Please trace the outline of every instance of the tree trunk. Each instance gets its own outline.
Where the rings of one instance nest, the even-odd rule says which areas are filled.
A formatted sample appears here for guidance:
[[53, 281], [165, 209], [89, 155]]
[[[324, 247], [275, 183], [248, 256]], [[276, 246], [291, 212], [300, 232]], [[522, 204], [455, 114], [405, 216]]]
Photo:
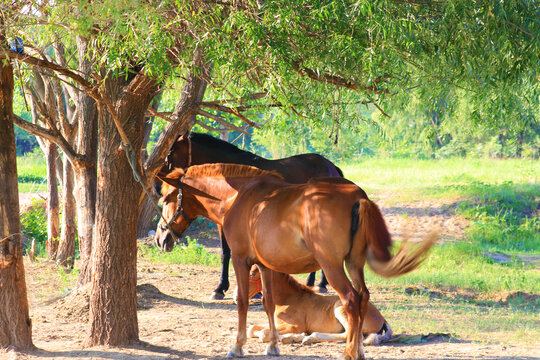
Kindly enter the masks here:
[[155, 230], [157, 223], [159, 219], [155, 220], [156, 217], [159, 216], [151, 199], [147, 195], [144, 201], [140, 215], [139, 214], [137, 237], [142, 238], [148, 236], [151, 230]]
[[[92, 288], [90, 300], [90, 332], [88, 345], [109, 345], [113, 346], [130, 344], [138, 341], [137, 305], [136, 298], [137, 223], [143, 187], [134, 180], [132, 169], [127, 160], [125, 150], [120, 147], [121, 140], [112, 116], [106, 109], [100, 107], [100, 121], [98, 167], [99, 168], [96, 210], [95, 235], [92, 252]], [[138, 74], [129, 84], [123, 84], [122, 77], [106, 80], [105, 91], [114, 106], [115, 110], [136, 154], [138, 171], [140, 172], [140, 158], [143, 136], [144, 114], [156, 90], [155, 81]]]
[[71, 269], [74, 265], [75, 251], [76, 225], [75, 223], [76, 213], [76, 207], [74, 195], [74, 176], [72, 166], [68, 161], [66, 156], [64, 156], [63, 173], [62, 206], [62, 224], [60, 242], [56, 259], [58, 264], [64, 267]]
[[[138, 226], [137, 237], [142, 238], [148, 236], [150, 230], [156, 229], [157, 223], [154, 219], [158, 214], [153, 203], [147, 196], [143, 204], [141, 212], [139, 216], [138, 222]], [[147, 160], [148, 156], [146, 148], [152, 128], [154, 117], [147, 120], [149, 121], [145, 121], [144, 131], [143, 150], [143, 163]], [[151, 106], [153, 109], [157, 111], [161, 102], [162, 94], [163, 93], [159, 93], [153, 100]]]
[[[21, 229], [19, 215], [18, 182], [17, 177], [15, 138], [13, 120], [13, 90], [14, 84], [12, 67], [10, 63], [0, 62], [0, 348], [13, 347], [20, 350], [33, 349], [31, 326], [27, 296], [22, 252]], [[0, 42], [5, 44], [5, 37], [1, 33]]]
[[47, 191], [48, 195], [47, 206], [47, 227], [48, 235], [46, 243], [46, 249], [49, 259], [55, 259], [57, 251], [60, 232], [59, 207], [59, 199], [57, 179], [57, 166], [56, 168], [58, 153], [57, 145], [45, 140], [46, 148], [44, 149], [47, 163]]
[[[80, 259], [80, 273], [78, 281], [79, 286], [86, 284], [91, 280], [91, 258], [95, 218], [97, 179], [97, 149], [98, 119], [95, 101], [88, 95], [81, 92], [77, 106], [79, 110], [79, 121], [76, 152], [86, 157], [90, 166], [83, 166], [75, 167], [75, 178], [76, 188], [75, 192], [77, 211], [77, 219]], [[88, 77], [92, 66], [87, 53], [88, 39], [77, 37], [77, 44], [79, 63], [79, 71]]]
[[521, 158], [522, 156], [523, 147], [524, 137], [524, 130], [521, 130], [518, 134], [517, 141], [516, 156], [517, 158]]

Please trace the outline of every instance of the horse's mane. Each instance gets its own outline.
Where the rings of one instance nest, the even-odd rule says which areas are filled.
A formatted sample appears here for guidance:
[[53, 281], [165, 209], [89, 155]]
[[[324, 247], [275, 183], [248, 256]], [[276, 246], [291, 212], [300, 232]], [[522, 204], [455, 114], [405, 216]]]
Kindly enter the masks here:
[[313, 289], [299, 282], [292, 276], [288, 274], [283, 274], [283, 275], [289, 286], [294, 292], [315, 294], [315, 292]]
[[260, 156], [241, 149], [230, 143], [207, 134], [192, 132], [190, 132], [189, 137], [190, 140], [198, 144], [203, 145], [209, 147], [218, 152], [233, 153], [253, 156], [257, 158]]
[[277, 172], [264, 170], [251, 166], [235, 164], [214, 163], [212, 164], [196, 165], [189, 167], [185, 173], [186, 176], [195, 177], [248, 177], [271, 176], [284, 180], [283, 176]]

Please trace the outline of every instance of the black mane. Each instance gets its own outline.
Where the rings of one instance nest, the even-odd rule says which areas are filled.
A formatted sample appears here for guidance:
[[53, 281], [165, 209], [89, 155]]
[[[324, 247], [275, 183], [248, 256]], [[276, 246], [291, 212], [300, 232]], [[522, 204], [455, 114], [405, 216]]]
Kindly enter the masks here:
[[232, 144], [207, 134], [192, 132], [190, 132], [189, 137], [190, 140], [198, 144], [209, 148], [215, 151], [234, 155], [247, 156], [257, 159], [262, 158], [257, 155], [247, 151], [241, 149]]

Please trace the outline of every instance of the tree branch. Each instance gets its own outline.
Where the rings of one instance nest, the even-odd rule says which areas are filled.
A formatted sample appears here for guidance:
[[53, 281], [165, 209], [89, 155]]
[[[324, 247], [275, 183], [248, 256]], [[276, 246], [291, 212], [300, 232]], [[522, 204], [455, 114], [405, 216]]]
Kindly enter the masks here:
[[210, 118], [230, 129], [245, 133], [249, 135], [249, 133], [242, 128], [236, 126], [228, 122], [223, 118], [219, 116], [200, 109], [197, 111], [197, 115], [198, 114], [205, 117]]
[[[353, 90], [363, 90], [372, 92], [378, 94], [385, 94], [389, 93], [387, 89], [381, 90], [375, 85], [368, 86], [359, 84], [353, 80], [340, 77], [334, 75], [326, 74], [319, 74], [313, 70], [302, 66], [297, 61], [292, 63], [294, 69], [300, 74], [308, 77], [314, 80], [327, 83], [338, 86], [347, 88]], [[391, 77], [388, 75], [377, 78], [374, 82], [378, 84], [385, 79]]]
[[254, 127], [259, 128], [256, 123], [248, 119], [243, 115], [242, 115], [238, 109], [239, 108], [231, 108], [213, 103], [208, 103], [202, 102], [200, 107], [205, 107], [224, 112], [229, 113], [236, 116], [246, 123], [250, 126]]
[[23, 119], [17, 115], [13, 113], [14, 124], [23, 129], [35, 135], [43, 138], [54, 143], [59, 146], [66, 155], [71, 163], [78, 168], [81, 166], [91, 166], [93, 165], [86, 157], [76, 153], [72, 147], [67, 141], [60, 133], [58, 130], [54, 131], [29, 122]]
[[16, 59], [22, 62], [39, 67], [52, 70], [57, 72], [73, 80], [82, 86], [89, 96], [91, 96], [95, 101], [100, 101], [101, 99], [96, 86], [85, 79], [81, 76], [68, 69], [48, 60], [41, 59], [27, 55], [18, 53], [14, 51], [8, 50], [2, 48], [0, 51], [0, 59], [8, 58], [12, 59]]

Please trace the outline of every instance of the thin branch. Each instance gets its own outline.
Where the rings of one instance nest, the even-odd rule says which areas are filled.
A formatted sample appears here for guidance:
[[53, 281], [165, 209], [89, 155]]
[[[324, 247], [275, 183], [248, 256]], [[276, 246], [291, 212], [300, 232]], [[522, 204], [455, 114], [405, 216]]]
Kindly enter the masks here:
[[77, 167], [84, 165], [89, 166], [93, 164], [87, 159], [87, 157], [77, 154], [73, 148], [62, 135], [58, 130], [51, 130], [29, 122], [23, 119], [17, 115], [13, 113], [14, 124], [23, 129], [37, 136], [41, 137], [58, 145], [66, 155], [72, 164]]
[[505, 20], [506, 23], [516, 28], [520, 31], [532, 37], [533, 37], [533, 34], [527, 31], [515, 24], [511, 22]]
[[258, 92], [242, 98], [236, 99], [231, 99], [217, 100], [205, 102], [202, 103], [205, 104], [217, 104], [236, 103], [243, 103], [243, 101], [248, 100], [257, 100], [264, 97], [269, 93], [266, 92]]
[[[297, 62], [292, 63], [294, 69], [300, 74], [308, 77], [314, 80], [327, 83], [338, 86], [347, 88], [353, 90], [363, 90], [372, 92], [378, 94], [385, 94], [389, 92], [386, 89], [382, 90], [374, 85], [370, 86], [362, 85], [351, 79], [346, 79], [338, 76], [327, 74], [319, 74], [313, 70], [302, 66]], [[386, 75], [376, 79], [374, 82], [378, 84], [383, 80], [391, 76]]]
[[144, 116], [147, 117], [158, 117], [168, 122], [176, 122], [169, 117], [165, 116], [166, 115], [170, 115], [173, 113], [171, 112], [159, 112], [154, 109], [151, 107], [150, 107], [147, 109], [148, 113]]
[[228, 122], [223, 118], [217, 115], [207, 112], [203, 110], [199, 109], [196, 114], [198, 114], [205, 117], [210, 118], [230, 129], [234, 130], [248, 134], [244, 129], [234, 125]]
[[236, 116], [249, 125], [253, 127], [257, 127], [256, 123], [246, 118], [244, 115], [240, 114], [239, 110], [234, 108], [231, 108], [224, 106], [211, 103], [207, 103], [203, 102], [202, 104], [201, 102], [201, 107], [211, 108], [212, 109], [228, 113]]

